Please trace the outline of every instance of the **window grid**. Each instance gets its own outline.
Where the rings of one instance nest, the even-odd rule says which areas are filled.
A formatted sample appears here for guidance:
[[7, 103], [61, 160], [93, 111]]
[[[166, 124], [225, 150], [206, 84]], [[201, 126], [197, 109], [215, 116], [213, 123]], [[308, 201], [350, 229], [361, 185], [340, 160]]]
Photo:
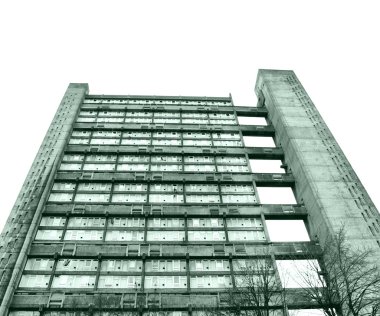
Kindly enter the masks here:
[[[224, 184], [219, 183], [217, 184], [173, 183], [139, 183], [133, 182], [129, 183], [85, 182], [74, 182], [64, 184], [70, 187], [70, 191], [60, 190], [52, 188], [48, 201], [55, 203], [94, 203], [105, 203], [109, 204], [120, 203], [142, 203], [179, 204], [201, 203], [248, 204], [257, 203], [255, 189], [252, 183]], [[115, 191], [115, 186], [120, 186], [124, 185], [127, 189], [123, 191], [119, 190]]]
[[[156, 172], [187, 172], [216, 173], [220, 172], [225, 173], [245, 173], [250, 172], [249, 164], [246, 155], [230, 156], [204, 156], [182, 155], [139, 155], [91, 155], [87, 154], [82, 162], [73, 164], [76, 168], [67, 168], [71, 163], [63, 161], [58, 171], [63, 172], [79, 171], [83, 170], [87, 172], [122, 172], [126, 171], [145, 172], [149, 171]], [[75, 155], [65, 154], [68, 158]], [[176, 160], [170, 161], [171, 157], [176, 158]]]
[[147, 111], [123, 111], [119, 110], [115, 111], [103, 111], [82, 109], [77, 118], [77, 123], [120, 123], [152, 124], [177, 124], [210, 125], [237, 125], [237, 117], [235, 112], [224, 113], [214, 112], [191, 113], [187, 112], [162, 112], [145, 110]]
[[[69, 145], [97, 145], [116, 146], [120, 145], [127, 146], [176, 146], [180, 147], [184, 146], [221, 147], [244, 147], [242, 139], [238, 132], [216, 132], [212, 133], [200, 132], [145, 132], [126, 132], [107, 130], [102, 130], [86, 131], [74, 130], [69, 141]], [[174, 134], [178, 134], [179, 138], [167, 138]], [[154, 133], [159, 133], [160, 137], [156, 137]]]
[[[44, 289], [49, 290], [53, 288], [68, 288], [72, 290], [117, 288], [124, 289], [139, 289], [144, 290], [157, 288], [162, 289], [181, 288], [186, 291], [212, 287], [219, 288], [227, 288], [235, 286], [237, 280], [241, 281], [247, 268], [250, 273], [260, 273], [260, 268], [257, 270], [246, 267], [260, 267], [259, 261], [267, 260], [270, 265], [275, 266], [274, 258], [247, 258], [243, 259], [227, 258], [194, 258], [184, 257], [172, 259], [164, 259], [160, 257], [153, 257], [134, 259], [120, 259], [95, 257], [91, 259], [71, 258], [58, 257], [46, 259], [40, 258], [29, 258], [26, 265], [33, 260], [47, 260], [57, 268], [53, 270], [43, 270], [39, 269], [40, 273], [36, 274], [33, 270], [24, 271], [18, 288]], [[279, 277], [274, 267], [271, 272], [276, 281], [280, 284]], [[159, 280], [163, 281], [160, 285], [155, 284]], [[156, 280], [152, 285], [152, 278]], [[190, 287], [188, 282], [190, 278]], [[211, 284], [212, 280], [216, 281]]]
[[128, 99], [125, 98], [121, 99], [109, 99], [91, 98], [87, 98], [83, 100], [83, 104], [119, 104], [142, 105], [179, 105], [202, 106], [232, 106], [232, 102], [230, 99], [226, 100], [204, 100], [206, 99], [198, 100], [194, 100], [188, 99], [190, 100], [180, 99]]
[[[83, 223], [80, 225], [65, 225], [64, 227], [48, 226], [40, 226], [36, 236], [36, 241], [46, 241], [50, 240], [60, 242], [68, 242], [72, 241], [87, 242], [126, 242], [130, 241], [141, 242], [172, 242], [176, 241], [185, 242], [226, 242], [230, 241], [237, 242], [252, 243], [267, 241], [267, 238], [262, 219], [258, 217], [216, 217], [212, 218], [194, 217], [137, 217], [71, 216], [66, 215], [66, 223], [72, 222]], [[40, 220], [43, 225], [46, 216]]]

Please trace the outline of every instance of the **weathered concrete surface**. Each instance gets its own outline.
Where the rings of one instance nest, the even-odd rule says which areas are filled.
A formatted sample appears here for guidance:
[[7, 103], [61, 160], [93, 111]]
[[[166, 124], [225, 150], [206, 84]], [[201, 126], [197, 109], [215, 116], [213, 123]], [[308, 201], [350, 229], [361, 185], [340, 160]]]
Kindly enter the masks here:
[[0, 275], [2, 274], [0, 285], [0, 315], [5, 315], [9, 305], [13, 292], [17, 285], [21, 274], [20, 272], [26, 259], [26, 255], [35, 229], [33, 226], [40, 214], [39, 204], [41, 205], [44, 194], [49, 188], [48, 180], [52, 172], [55, 173], [60, 155], [62, 155], [64, 147], [70, 135], [73, 124], [85, 95], [88, 93], [88, 84], [81, 84], [71, 83], [67, 89], [37, 154], [3, 230], [0, 236]]
[[338, 231], [343, 224], [345, 228], [348, 241], [355, 247], [372, 247], [380, 259], [380, 234], [378, 233], [380, 216], [378, 212], [339, 146], [293, 71], [271, 70], [259, 70], [256, 85], [256, 92], [259, 98], [259, 105], [265, 105], [268, 110], [268, 115], [276, 130], [276, 142], [284, 149], [285, 159], [296, 179], [296, 196], [298, 201], [304, 203], [309, 213], [309, 219], [312, 238], [316, 235], [323, 242], [327, 231], [332, 233]]

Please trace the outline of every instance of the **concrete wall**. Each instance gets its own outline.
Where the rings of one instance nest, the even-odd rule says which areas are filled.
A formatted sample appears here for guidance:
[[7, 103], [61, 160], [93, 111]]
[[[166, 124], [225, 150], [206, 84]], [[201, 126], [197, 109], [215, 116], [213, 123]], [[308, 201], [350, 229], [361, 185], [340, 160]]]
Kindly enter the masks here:
[[60, 104], [52, 122], [40, 147], [35, 159], [18, 196], [14, 206], [10, 214], [0, 237], [0, 294], [1, 312], [3, 307], [9, 303], [9, 298], [5, 293], [11, 293], [12, 289], [17, 285], [19, 274], [18, 270], [25, 260], [25, 254], [31, 240], [27, 239], [34, 235], [32, 224], [39, 215], [40, 207], [43, 203], [42, 199], [49, 185], [48, 180], [52, 172], [54, 173], [58, 159], [61, 154], [71, 132], [72, 126], [84, 97], [88, 92], [88, 84], [70, 84]]
[[348, 241], [355, 247], [372, 247], [380, 257], [380, 235], [374, 225], [378, 225], [379, 214], [339, 146], [293, 71], [271, 70], [259, 70], [255, 89], [259, 99], [259, 105], [265, 105], [276, 131], [276, 142], [284, 149], [285, 159], [296, 179], [296, 196], [299, 202], [304, 203], [309, 213], [309, 220], [312, 237], [316, 234], [323, 244], [326, 231], [337, 232], [343, 224], [346, 231]]

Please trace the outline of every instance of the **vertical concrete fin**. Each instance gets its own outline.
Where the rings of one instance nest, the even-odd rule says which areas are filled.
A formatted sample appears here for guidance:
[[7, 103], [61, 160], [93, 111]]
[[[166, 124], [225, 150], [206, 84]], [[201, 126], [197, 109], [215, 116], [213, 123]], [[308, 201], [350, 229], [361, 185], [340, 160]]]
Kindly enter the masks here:
[[0, 315], [5, 315], [13, 293], [18, 283], [21, 276], [21, 272], [26, 259], [27, 252], [40, 216], [43, 204], [47, 194], [50, 184], [48, 180], [55, 174], [60, 155], [62, 154], [81, 104], [85, 96], [88, 92], [88, 84], [71, 83], [68, 87], [41, 145], [6, 223], [0, 238], [0, 258], [10, 258], [10, 260], [3, 260], [1, 268], [2, 270], [0, 285], [0, 300], [1, 304]]
[[380, 216], [377, 210], [344, 154], [313, 103], [293, 71], [285, 70], [267, 70], [261, 69], [258, 73], [255, 90], [257, 95], [262, 99], [260, 103], [267, 107], [270, 119], [275, 127], [277, 143], [283, 148], [286, 161], [294, 175], [296, 180], [296, 192], [298, 200], [304, 202], [310, 215], [310, 222], [313, 234], [319, 234], [322, 242], [324, 237], [321, 232], [337, 232], [343, 224], [345, 228], [348, 240], [353, 245], [359, 247], [364, 245], [373, 248], [380, 256], [380, 235], [374, 227]]

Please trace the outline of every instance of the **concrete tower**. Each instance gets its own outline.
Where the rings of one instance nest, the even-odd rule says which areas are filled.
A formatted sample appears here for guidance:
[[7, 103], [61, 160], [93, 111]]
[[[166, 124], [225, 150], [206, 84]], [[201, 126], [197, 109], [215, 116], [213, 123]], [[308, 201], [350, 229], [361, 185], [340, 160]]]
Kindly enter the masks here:
[[[270, 272], [281, 288], [281, 268], [288, 259], [304, 261], [317, 259], [321, 252], [320, 244], [344, 226], [348, 244], [369, 246], [380, 259], [379, 214], [349, 163], [300, 83], [292, 71], [259, 70], [256, 91], [259, 101], [257, 107], [235, 107], [231, 97], [178, 97], [118, 95], [89, 95], [87, 84], [70, 84], [65, 94], [12, 210], [0, 239], [0, 315], [24, 316], [103, 315], [122, 315], [160, 313], [188, 316], [205, 314], [205, 310], [229, 309], [229, 293], [244, 286], [244, 269], [264, 260], [270, 263]], [[273, 303], [273, 315], [307, 315], [314, 303], [299, 299], [296, 288], [287, 297]]]

